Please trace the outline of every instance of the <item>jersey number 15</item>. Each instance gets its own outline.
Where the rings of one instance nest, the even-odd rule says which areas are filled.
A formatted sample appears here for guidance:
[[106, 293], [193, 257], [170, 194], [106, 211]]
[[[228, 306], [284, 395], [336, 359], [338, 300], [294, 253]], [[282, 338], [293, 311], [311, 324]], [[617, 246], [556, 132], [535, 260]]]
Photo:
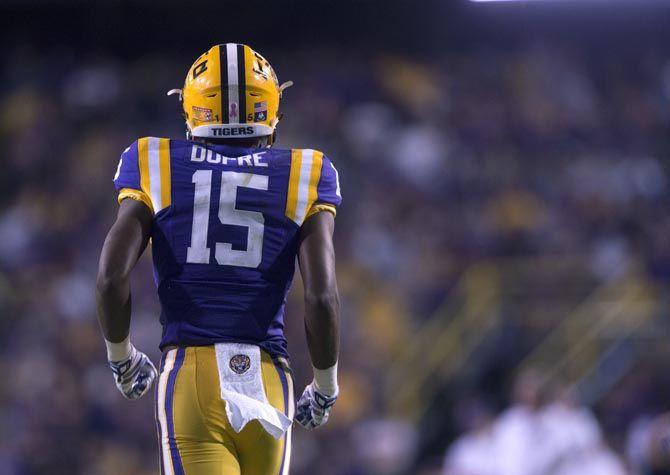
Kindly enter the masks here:
[[[238, 250], [232, 249], [232, 244], [217, 242], [215, 246], [215, 260], [220, 265], [226, 265], [255, 268], [260, 265], [262, 258], [264, 227], [265, 220], [263, 214], [257, 211], [241, 210], [236, 208], [237, 188], [242, 187], [268, 191], [268, 176], [228, 171], [223, 171], [218, 214], [219, 221], [223, 224], [247, 227], [247, 250]], [[187, 249], [187, 255], [186, 262], [194, 264], [209, 264], [211, 252], [207, 245], [211, 198], [212, 170], [198, 170], [193, 174], [192, 181], [195, 185], [194, 204], [191, 239], [191, 244]]]

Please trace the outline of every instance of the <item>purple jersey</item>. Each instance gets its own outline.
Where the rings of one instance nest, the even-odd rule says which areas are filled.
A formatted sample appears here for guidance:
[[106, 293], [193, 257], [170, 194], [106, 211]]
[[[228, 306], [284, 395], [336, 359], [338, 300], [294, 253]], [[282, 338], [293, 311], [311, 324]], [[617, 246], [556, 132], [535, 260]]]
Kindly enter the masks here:
[[114, 181], [120, 201], [128, 197], [144, 202], [155, 213], [151, 236], [154, 272], [162, 309], [161, 318], [163, 329], [161, 348], [170, 345], [208, 345], [220, 342], [237, 342], [257, 344], [272, 355], [287, 356], [286, 341], [283, 333], [285, 300], [293, 278], [299, 230], [305, 219], [315, 212], [323, 210], [334, 212], [341, 201], [337, 172], [329, 160], [316, 150], [253, 149], [149, 137], [140, 139], [123, 152]]

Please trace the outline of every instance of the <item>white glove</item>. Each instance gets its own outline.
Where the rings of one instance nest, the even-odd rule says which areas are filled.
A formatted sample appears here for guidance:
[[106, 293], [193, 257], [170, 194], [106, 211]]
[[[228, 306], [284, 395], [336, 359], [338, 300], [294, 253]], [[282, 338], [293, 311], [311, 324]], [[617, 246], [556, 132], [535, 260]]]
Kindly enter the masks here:
[[326, 423], [329, 417], [332, 408], [337, 398], [338, 394], [331, 396], [325, 395], [315, 389], [315, 383], [311, 382], [305, 389], [297, 404], [295, 419], [304, 429], [311, 430]]
[[137, 350], [132, 345], [130, 356], [123, 360], [115, 362], [110, 361], [109, 364], [115, 376], [116, 385], [120, 392], [128, 399], [134, 400], [138, 399], [148, 392], [152, 385], [157, 375], [157, 371], [155, 367], [148, 357], [143, 353]]

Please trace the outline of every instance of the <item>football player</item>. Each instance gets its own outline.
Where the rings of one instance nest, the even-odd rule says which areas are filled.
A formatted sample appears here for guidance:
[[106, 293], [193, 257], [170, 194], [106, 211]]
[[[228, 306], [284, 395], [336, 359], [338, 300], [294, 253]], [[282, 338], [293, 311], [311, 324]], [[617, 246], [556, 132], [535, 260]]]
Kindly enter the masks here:
[[[272, 66], [258, 53], [244, 44], [217, 44], [197, 59], [188, 72], [183, 88], [168, 92], [179, 95], [187, 128], [187, 140], [150, 137], [140, 138], [123, 151], [114, 180], [120, 206], [116, 220], [108, 234], [101, 253], [97, 283], [97, 310], [117, 388], [128, 400], [146, 395], [156, 378], [156, 410], [161, 473], [167, 475], [260, 475], [289, 473], [291, 420], [310, 430], [325, 423], [338, 395], [337, 372], [339, 337], [339, 305], [332, 238], [336, 208], [341, 202], [338, 174], [328, 157], [316, 150], [270, 148], [275, 141], [282, 91], [292, 83], [279, 84]], [[162, 360], [158, 371], [147, 356], [133, 346], [129, 333], [131, 310], [130, 273], [151, 240], [155, 279], [162, 312]], [[296, 256], [304, 284], [305, 322], [307, 340], [315, 376], [295, 405], [283, 323], [286, 296], [292, 282]]]

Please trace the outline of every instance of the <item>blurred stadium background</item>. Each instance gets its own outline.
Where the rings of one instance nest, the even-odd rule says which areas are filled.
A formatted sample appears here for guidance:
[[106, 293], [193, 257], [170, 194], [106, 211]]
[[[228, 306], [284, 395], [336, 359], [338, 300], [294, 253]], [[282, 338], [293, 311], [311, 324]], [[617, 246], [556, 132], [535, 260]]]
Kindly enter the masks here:
[[[0, 475], [64, 474], [143, 475], [158, 473], [151, 398], [134, 403], [123, 400], [112, 383], [94, 313], [94, 280], [99, 249], [117, 208], [111, 180], [121, 151], [138, 136], [184, 136], [178, 103], [164, 92], [180, 85], [191, 61], [212, 44], [230, 41], [248, 43], [270, 59], [281, 80], [296, 81], [285, 97], [279, 145], [325, 149], [340, 171], [344, 202], [337, 219], [339, 278], [343, 305], [342, 396], [329, 425], [312, 434], [295, 430], [293, 475], [640, 475], [668, 473], [670, 386], [668, 287], [670, 279], [670, 7], [669, 2], [610, 0], [487, 4], [453, 0], [233, 2], [5, 0], [0, 3], [0, 371]], [[134, 279], [133, 340], [157, 359], [159, 324], [149, 260], [145, 255]], [[295, 284], [287, 323], [298, 387], [308, 382], [309, 368], [302, 327], [300, 283]]]

